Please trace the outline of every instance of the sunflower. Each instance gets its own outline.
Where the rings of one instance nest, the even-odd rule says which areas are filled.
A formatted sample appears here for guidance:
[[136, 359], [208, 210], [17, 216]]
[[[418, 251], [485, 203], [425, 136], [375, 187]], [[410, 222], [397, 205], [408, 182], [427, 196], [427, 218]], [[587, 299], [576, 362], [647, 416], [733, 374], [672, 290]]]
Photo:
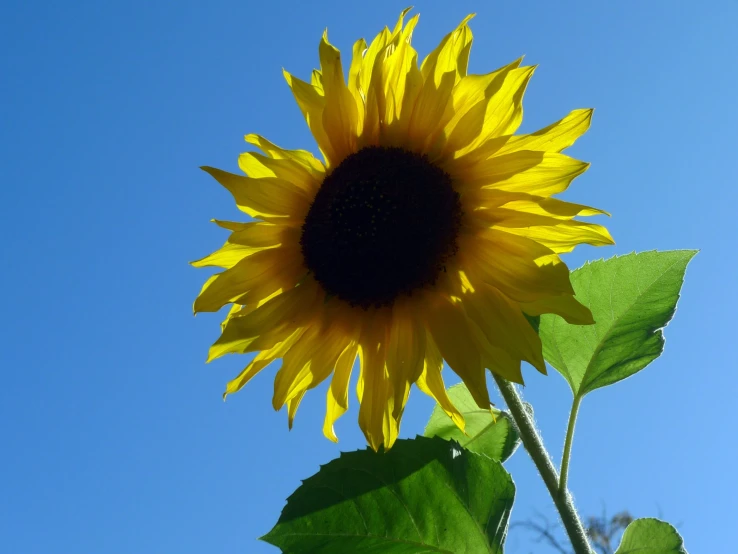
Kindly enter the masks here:
[[280, 410], [286, 403], [290, 427], [305, 393], [330, 377], [324, 435], [335, 441], [334, 422], [348, 410], [349, 381], [358, 356], [359, 423], [371, 448], [391, 447], [397, 437], [403, 412], [412, 384], [433, 398], [463, 431], [464, 419], [447, 395], [442, 375], [443, 360], [466, 384], [479, 407], [490, 408], [486, 370], [520, 384], [522, 360], [546, 373], [540, 340], [526, 316], [554, 313], [575, 324], [593, 324], [591, 313], [575, 299], [567, 267], [558, 256], [581, 244], [602, 245], [614, 243], [605, 227], [573, 219], [606, 212], [552, 198], [589, 166], [562, 153], [589, 127], [592, 110], [580, 109], [532, 135], [514, 135], [522, 120], [522, 96], [535, 67], [521, 66], [521, 59], [490, 73], [478, 75], [466, 72], [472, 39], [468, 16], [420, 63], [410, 41], [419, 16], [405, 21], [406, 9], [391, 32], [387, 27], [368, 45], [357, 40], [346, 79], [339, 52], [324, 34], [319, 46], [320, 70], [314, 70], [309, 82], [284, 74], [321, 152], [322, 160], [303, 150], [286, 150], [257, 135], [246, 135], [245, 141], [262, 151], [241, 154], [238, 165], [247, 177], [208, 167], [203, 168], [232, 194], [238, 207], [253, 220], [246, 222], [216, 221], [231, 233], [223, 248], [192, 264], [225, 269], [209, 278], [194, 303], [195, 312], [214, 312], [230, 304], [220, 337], [209, 350], [209, 361], [229, 353], [257, 353], [242, 372], [227, 384], [225, 395], [236, 392], [274, 360], [283, 360], [274, 380], [273, 407]]

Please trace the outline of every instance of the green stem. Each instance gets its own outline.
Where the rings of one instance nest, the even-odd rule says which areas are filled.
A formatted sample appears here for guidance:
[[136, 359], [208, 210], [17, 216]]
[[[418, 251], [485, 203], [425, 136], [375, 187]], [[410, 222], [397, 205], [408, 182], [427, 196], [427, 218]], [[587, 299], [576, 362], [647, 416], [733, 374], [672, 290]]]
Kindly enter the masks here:
[[561, 466], [561, 473], [559, 487], [559, 496], [566, 496], [569, 465], [575, 427], [578, 413], [582, 397], [577, 395], [574, 398], [573, 404], [570, 412]]
[[569, 494], [559, 494], [559, 482], [558, 475], [550, 456], [545, 448], [531, 416], [526, 409], [521, 398], [513, 384], [494, 374], [494, 378], [515, 422], [523, 444], [537, 468], [552, 498], [576, 554], [592, 554], [583, 526]]

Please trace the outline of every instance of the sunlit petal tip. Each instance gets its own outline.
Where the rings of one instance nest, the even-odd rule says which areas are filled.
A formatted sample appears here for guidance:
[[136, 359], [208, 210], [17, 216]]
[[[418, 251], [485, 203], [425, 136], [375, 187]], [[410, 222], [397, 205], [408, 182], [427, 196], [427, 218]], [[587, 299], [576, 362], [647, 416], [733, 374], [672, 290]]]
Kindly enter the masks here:
[[324, 428], [323, 432], [325, 437], [331, 441], [335, 443], [339, 442], [338, 438], [333, 429], [331, 428], [327, 430]]
[[208, 354], [205, 360], [205, 363], [209, 364], [210, 363], [216, 359], [217, 359], [223, 355], [221, 352], [220, 354], [212, 347], [208, 350]]
[[[402, 28], [405, 16], [414, 8], [414, 6], [410, 6], [404, 9], [403, 9], [398, 19], [398, 21], [395, 28], [393, 32], [399, 32]], [[418, 15], [420, 14], [416, 14], [416, 16]]]
[[595, 109], [593, 108], [580, 108], [572, 111], [572, 113], [581, 113], [585, 114], [586, 119], [588, 128], [591, 123], [591, 122]]
[[474, 12], [467, 15], [458, 26], [457, 29], [459, 29], [468, 25], [468, 24], [472, 19], [476, 17], [476, 12]]

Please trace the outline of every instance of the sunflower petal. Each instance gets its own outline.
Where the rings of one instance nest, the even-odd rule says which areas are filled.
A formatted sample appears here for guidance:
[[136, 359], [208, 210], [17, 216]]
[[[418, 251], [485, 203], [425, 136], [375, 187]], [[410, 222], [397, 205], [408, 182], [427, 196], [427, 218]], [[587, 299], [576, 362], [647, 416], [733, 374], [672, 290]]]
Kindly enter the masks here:
[[316, 177], [321, 176], [325, 173], [325, 169], [322, 163], [309, 152], [304, 150], [289, 150], [280, 148], [263, 137], [256, 134], [249, 134], [244, 137], [246, 142], [255, 146], [260, 149], [273, 159], [280, 160], [289, 160], [303, 167], [307, 171]]
[[446, 36], [435, 50], [424, 59], [420, 70], [424, 85], [419, 89], [408, 127], [407, 144], [415, 151], [426, 153], [435, 158], [443, 151], [445, 144], [444, 128], [454, 115], [452, 98], [455, 85], [467, 72], [469, 53], [473, 37], [467, 23], [475, 14], [471, 14], [465, 18], [457, 28]]
[[299, 250], [283, 248], [275, 248], [256, 252], [207, 282], [194, 302], [194, 312], [216, 312], [226, 304], [238, 300], [242, 304], [255, 302], [290, 284], [294, 286], [300, 278], [300, 268], [302, 263], [299, 259]]
[[412, 110], [423, 84], [422, 76], [417, 66], [417, 53], [410, 44], [412, 33], [418, 19], [417, 14], [408, 23], [392, 40], [387, 50], [382, 69], [385, 104], [385, 111], [382, 136], [382, 141], [389, 146], [407, 146], [406, 141]]
[[522, 60], [521, 58], [503, 67], [484, 75], [469, 75], [462, 77], [452, 91], [454, 114], [446, 126], [445, 132], [448, 137], [447, 151], [453, 151], [460, 150], [480, 137], [484, 124], [487, 106], [495, 95], [499, 95], [507, 78], [513, 70], [518, 68]]
[[281, 357], [289, 350], [300, 337], [305, 329], [298, 329], [281, 342], [269, 349], [260, 351], [241, 373], [235, 378], [227, 383], [225, 392], [223, 394], [223, 401], [230, 394], [237, 392], [258, 373], [272, 362]]
[[479, 350], [475, 345], [469, 329], [469, 322], [462, 308], [445, 297], [438, 297], [426, 299], [424, 310], [426, 325], [439, 351], [451, 369], [461, 377], [478, 405], [486, 410], [490, 404], [485, 373], [479, 354]]
[[274, 385], [273, 406], [276, 411], [290, 400], [302, 395], [305, 391], [318, 385], [328, 377], [333, 369], [339, 356], [345, 347], [345, 341], [342, 333], [332, 332], [323, 325], [313, 324], [300, 339], [284, 356], [282, 365], [275, 378]]
[[431, 80], [426, 80], [419, 92], [413, 109], [408, 130], [407, 142], [414, 151], [425, 153], [429, 153], [434, 157], [443, 151], [445, 145], [444, 128], [453, 116], [452, 93], [455, 82], [455, 73], [448, 72], [442, 76], [441, 82], [437, 85]]
[[593, 112], [593, 109], [578, 109], [573, 111], [564, 118], [534, 133], [527, 135], [512, 136], [496, 153], [499, 155], [515, 151], [526, 150], [534, 150], [550, 152], [560, 152], [569, 147], [582, 135], [588, 130]]
[[326, 105], [326, 99], [314, 86], [292, 75], [285, 71], [283, 71], [284, 76], [306, 121], [317, 144], [326, 161], [331, 160], [335, 160], [336, 156], [333, 147], [323, 123], [323, 115]]
[[327, 407], [323, 430], [325, 436], [334, 442], [339, 441], [334, 430], [334, 425], [338, 418], [342, 416], [348, 409], [348, 390], [351, 373], [354, 365], [358, 350], [358, 344], [352, 341], [344, 350], [337, 360], [333, 377], [327, 393]]
[[486, 229], [476, 237], [463, 237], [460, 246], [460, 254], [464, 271], [473, 275], [478, 279], [495, 287], [511, 299], [518, 302], [530, 302], [551, 296], [574, 293], [569, 278], [569, 270], [550, 249], [528, 238], [520, 237], [494, 229]]
[[611, 215], [608, 212], [588, 206], [564, 201], [556, 198], [540, 196], [519, 192], [512, 192], [491, 188], [485, 188], [475, 192], [475, 200], [479, 201], [479, 206], [485, 208], [494, 208], [501, 207], [508, 210], [526, 214], [541, 215], [564, 220], [579, 216]]
[[383, 445], [385, 449], [389, 449], [396, 439], [399, 431], [399, 421], [392, 416], [394, 408], [392, 384], [386, 370], [385, 363], [387, 346], [385, 341], [384, 332], [387, 323], [381, 319], [372, 325], [367, 325], [361, 339], [359, 351], [360, 361], [360, 371], [357, 387], [357, 393], [360, 402], [359, 419], [359, 424], [370, 446], [376, 451]]
[[203, 287], [193, 306], [194, 313], [205, 312], [214, 312], [246, 293], [262, 281], [266, 280], [276, 273], [275, 268], [289, 256], [278, 250], [266, 250], [257, 253], [247, 259], [242, 260], [232, 268], [211, 277]]
[[255, 152], [247, 152], [240, 154], [238, 162], [240, 169], [249, 176], [255, 178], [274, 177], [290, 183], [311, 195], [316, 192], [325, 174], [311, 171], [290, 159], [274, 159]]
[[233, 231], [239, 231], [244, 229], [252, 223], [248, 222], [236, 222], [223, 220], [211, 219], [210, 221], [214, 223], [218, 226], [225, 229]]
[[424, 80], [434, 82], [438, 89], [446, 73], [454, 73], [454, 83], [467, 74], [468, 62], [473, 36], [468, 24], [475, 14], [470, 14], [462, 21], [456, 29], [444, 37], [438, 46], [422, 61], [421, 70]]
[[[207, 256], [190, 264], [196, 267], [214, 266], [225, 268], [231, 268], [247, 256], [259, 251], [280, 246], [285, 239], [289, 237], [291, 231], [295, 234], [295, 229], [290, 227], [261, 222], [246, 223], [241, 229], [233, 232], [223, 247]], [[296, 245], [299, 240], [299, 236], [291, 237]]]
[[232, 194], [238, 207], [252, 217], [266, 219], [301, 220], [309, 207], [309, 202], [305, 193], [289, 182], [275, 178], [262, 178], [258, 179], [232, 174], [212, 167], [201, 167]]
[[[317, 287], [311, 287], [309, 283], [288, 290], [274, 297], [263, 304], [241, 316], [229, 318], [221, 335], [211, 347], [209, 353], [208, 362], [229, 353], [242, 353], [253, 351], [254, 343], [262, 337], [267, 336], [277, 337], [274, 342], [279, 342], [297, 328], [304, 326], [313, 317], [310, 312], [318, 299], [318, 292]], [[262, 348], [270, 348], [274, 346], [261, 344]]]
[[465, 310], [469, 318], [477, 324], [491, 345], [506, 351], [512, 356], [527, 361], [541, 371], [545, 372], [545, 363], [542, 353], [542, 345], [539, 337], [524, 316], [519, 306], [493, 287], [480, 283], [473, 292], [464, 295], [463, 300]]
[[616, 244], [607, 228], [600, 225], [576, 220], [567, 221], [557, 221], [549, 225], [536, 225], [528, 227], [505, 227], [504, 232], [532, 239], [558, 254], [572, 251], [577, 245], [586, 244], [594, 246], [603, 246]]
[[328, 42], [327, 32], [324, 32], [319, 49], [325, 101], [325, 105], [322, 115], [322, 126], [331, 144], [332, 150], [332, 156], [327, 160], [329, 165], [335, 166], [351, 153], [356, 151], [356, 140], [358, 133], [358, 122], [357, 105], [345, 82], [341, 61], [340, 52]]
[[435, 399], [438, 404], [457, 426], [460, 430], [464, 431], [465, 427], [465, 422], [463, 416], [453, 403], [447, 393], [445, 385], [441, 374], [443, 363], [443, 359], [431, 336], [426, 333], [426, 352], [423, 370], [416, 383], [418, 387], [422, 392]]
[[[521, 358], [510, 355], [508, 351], [491, 345], [482, 331], [479, 326], [472, 322], [469, 327], [471, 337], [475, 345], [479, 351], [483, 366], [495, 374], [505, 378], [506, 380], [520, 384], [524, 384], [521, 369]], [[545, 365], [541, 373], [546, 374]]]
[[364, 99], [364, 94], [361, 88], [361, 72], [364, 54], [367, 48], [366, 41], [362, 38], [354, 43], [352, 51], [352, 57], [347, 84], [348, 91], [353, 95], [355, 104], [357, 107], [357, 130], [359, 135], [363, 132], [365, 112]]
[[595, 323], [591, 311], [587, 307], [583, 305], [572, 295], [562, 295], [553, 297], [544, 298], [534, 302], [521, 304], [521, 309], [527, 314], [531, 316], [536, 316], [548, 313], [556, 314], [565, 319], [568, 323], [576, 325], [589, 325]]
[[521, 192], [541, 196], [548, 196], [565, 191], [573, 179], [582, 174], [588, 168], [589, 164], [558, 153], [544, 153], [532, 151], [520, 151], [489, 159], [468, 168], [464, 171], [462, 190], [470, 190], [475, 188], [486, 187], [513, 192]]
[[393, 384], [394, 398], [394, 414], [396, 418], [403, 410], [408, 397], [411, 386], [416, 381], [423, 370], [425, 355], [425, 329], [413, 312], [412, 305], [408, 305], [405, 299], [398, 299], [393, 307], [392, 320], [390, 327], [387, 360], [387, 369]]
[[288, 429], [291, 430], [292, 428], [294, 419], [298, 408], [307, 390], [302, 390], [295, 396], [291, 398], [287, 401], [288, 409]]
[[453, 127], [448, 140], [447, 150], [459, 150], [463, 152], [471, 150], [493, 138], [511, 134], [516, 131], [522, 120], [522, 99], [528, 83], [536, 67], [507, 67], [505, 72], [501, 74], [499, 79], [494, 79], [484, 92], [484, 97], [460, 116], [457, 124]]

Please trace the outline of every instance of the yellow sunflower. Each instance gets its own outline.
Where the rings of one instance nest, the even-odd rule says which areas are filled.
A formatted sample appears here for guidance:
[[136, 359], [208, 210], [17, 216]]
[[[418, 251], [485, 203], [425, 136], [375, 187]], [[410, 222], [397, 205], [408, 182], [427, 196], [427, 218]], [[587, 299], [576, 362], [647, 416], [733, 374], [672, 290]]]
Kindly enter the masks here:
[[285, 76], [323, 156], [321, 161], [305, 150], [285, 150], [257, 135], [246, 135], [246, 141], [263, 151], [242, 153], [238, 164], [247, 177], [208, 167], [203, 168], [232, 193], [239, 208], [254, 220], [249, 222], [214, 221], [232, 233], [223, 247], [193, 264], [225, 269], [208, 279], [194, 304], [194, 312], [214, 312], [231, 303], [220, 337], [209, 350], [209, 361], [229, 353], [258, 353], [240, 374], [227, 384], [226, 395], [237, 391], [271, 362], [282, 359], [274, 384], [273, 407], [287, 406], [290, 427], [304, 393], [330, 377], [324, 433], [335, 442], [334, 423], [348, 408], [349, 380], [358, 356], [359, 424], [372, 448], [391, 447], [398, 435], [400, 422], [412, 383], [436, 400], [462, 430], [463, 418], [447, 396], [441, 372], [444, 360], [462, 379], [481, 408], [490, 408], [485, 369], [522, 384], [521, 360], [546, 373], [540, 340], [525, 316], [554, 313], [575, 324], [593, 324], [591, 313], [574, 298], [568, 269], [558, 256], [580, 244], [602, 245], [614, 243], [605, 227], [573, 219], [606, 212], [553, 198], [589, 165], [562, 154], [589, 126], [592, 110], [580, 109], [532, 135], [514, 135], [522, 120], [522, 96], [535, 67], [521, 66], [521, 59], [485, 75], [466, 73], [472, 38], [468, 17], [420, 63], [410, 41], [419, 16], [405, 22], [406, 9], [391, 32], [387, 27], [369, 44], [357, 40], [346, 80], [339, 52], [324, 34], [319, 47], [320, 67], [307, 83], [285, 72]]

